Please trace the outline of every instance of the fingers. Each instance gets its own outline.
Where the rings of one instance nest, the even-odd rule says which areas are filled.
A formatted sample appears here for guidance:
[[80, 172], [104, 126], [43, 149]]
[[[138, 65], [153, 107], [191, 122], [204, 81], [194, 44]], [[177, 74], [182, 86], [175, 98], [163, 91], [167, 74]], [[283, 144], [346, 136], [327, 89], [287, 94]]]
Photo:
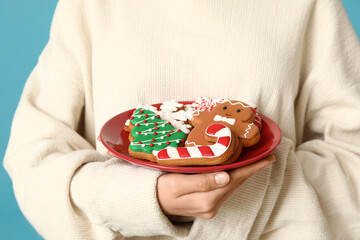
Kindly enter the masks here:
[[230, 180], [229, 174], [225, 172], [218, 172], [214, 173], [210, 173], [196, 174], [189, 175], [181, 174], [177, 174], [173, 176], [171, 186], [172, 191], [180, 197], [180, 196], [187, 194], [198, 192], [207, 192], [225, 186]]
[[252, 164], [239, 168], [233, 170], [229, 172], [229, 173], [231, 177], [231, 181], [234, 182], [239, 183], [253, 175], [262, 169], [268, 167], [274, 160], [275, 162], [275, 157], [272, 155], [270, 155], [261, 160]]

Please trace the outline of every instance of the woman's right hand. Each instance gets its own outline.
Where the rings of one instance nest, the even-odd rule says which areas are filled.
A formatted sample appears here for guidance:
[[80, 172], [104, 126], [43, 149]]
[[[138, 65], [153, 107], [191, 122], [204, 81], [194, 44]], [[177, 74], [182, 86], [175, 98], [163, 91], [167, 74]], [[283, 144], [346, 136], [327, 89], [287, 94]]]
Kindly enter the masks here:
[[276, 158], [272, 155], [269, 156], [258, 162], [226, 172], [222, 172], [195, 174], [183, 174], [171, 173], [160, 176], [158, 180], [157, 190], [159, 203], [165, 215], [190, 216], [207, 219], [211, 219], [217, 214], [218, 210], [224, 201], [247, 179], [260, 170], [269, 166]]

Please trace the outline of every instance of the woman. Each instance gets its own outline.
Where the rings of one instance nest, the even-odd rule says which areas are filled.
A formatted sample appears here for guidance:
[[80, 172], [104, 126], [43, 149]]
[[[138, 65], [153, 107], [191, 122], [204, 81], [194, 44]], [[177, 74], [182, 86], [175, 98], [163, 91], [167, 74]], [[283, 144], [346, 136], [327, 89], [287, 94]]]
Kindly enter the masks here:
[[[13, 128], [4, 164], [13, 181], [15, 193], [21, 209], [40, 234], [47, 239], [142, 239], [243, 239], [355, 239], [360, 236], [359, 170], [360, 110], [359, 89], [360, 49], [358, 40], [339, 0], [280, 1], [275, 3], [263, 1], [162, 1], [104, 1], [60, 0], [54, 18], [49, 41], [27, 83], [14, 119]], [[95, 140], [103, 124], [111, 117], [140, 103], [155, 103], [170, 99], [193, 100], [199, 96], [222, 97], [233, 99], [247, 99], [257, 105], [259, 111], [274, 120], [281, 128], [283, 135], [281, 143], [274, 153], [277, 161], [268, 167], [270, 160], [266, 159], [254, 165], [227, 173], [188, 176], [169, 174], [132, 165], [120, 159], [105, 157], [105, 149]], [[205, 191], [212, 194], [194, 194], [197, 201], [204, 201], [204, 207], [191, 198], [178, 204], [179, 196]], [[217, 185], [215, 176], [222, 181]]]

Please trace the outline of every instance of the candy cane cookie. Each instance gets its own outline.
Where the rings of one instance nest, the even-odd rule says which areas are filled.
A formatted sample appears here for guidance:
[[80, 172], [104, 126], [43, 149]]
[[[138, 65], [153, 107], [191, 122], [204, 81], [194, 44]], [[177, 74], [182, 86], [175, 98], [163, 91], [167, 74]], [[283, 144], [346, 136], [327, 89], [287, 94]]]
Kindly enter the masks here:
[[159, 151], [156, 155], [157, 164], [164, 165], [186, 166], [207, 165], [218, 165], [227, 162], [231, 159], [234, 161], [237, 159], [241, 151], [237, 150], [238, 144], [231, 131], [228, 127], [222, 124], [212, 124], [206, 129], [205, 134], [209, 142], [217, 142], [212, 145], [208, 145], [184, 147], [168, 147], [164, 149]]

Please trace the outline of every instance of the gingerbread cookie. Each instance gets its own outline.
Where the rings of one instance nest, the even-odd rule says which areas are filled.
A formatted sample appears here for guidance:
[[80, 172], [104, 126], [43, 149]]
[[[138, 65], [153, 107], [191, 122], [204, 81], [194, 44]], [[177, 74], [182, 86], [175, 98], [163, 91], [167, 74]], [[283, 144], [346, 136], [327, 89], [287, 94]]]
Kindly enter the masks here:
[[187, 144], [206, 145], [210, 144], [202, 134], [210, 124], [219, 123], [223, 124], [230, 128], [233, 133], [237, 136], [244, 147], [254, 146], [260, 140], [261, 118], [254, 108], [243, 102], [224, 99], [209, 100], [202, 98], [193, 104], [195, 111], [190, 122], [194, 127], [187, 139]]

